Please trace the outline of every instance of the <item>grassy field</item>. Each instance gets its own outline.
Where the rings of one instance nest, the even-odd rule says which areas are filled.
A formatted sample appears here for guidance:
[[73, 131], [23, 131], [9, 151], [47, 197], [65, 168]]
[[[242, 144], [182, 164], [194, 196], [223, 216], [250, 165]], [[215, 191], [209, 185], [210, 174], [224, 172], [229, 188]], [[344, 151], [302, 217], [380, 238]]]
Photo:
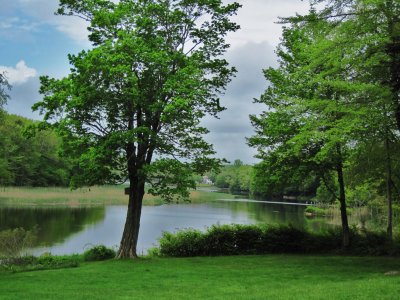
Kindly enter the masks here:
[[[47, 205], [70, 206], [85, 206], [96, 205], [119, 204], [128, 204], [128, 196], [124, 194], [124, 186], [96, 186], [89, 188], [82, 188], [75, 190], [71, 190], [67, 188], [54, 187], [44, 188], [14, 187], [0, 187], [0, 205], [15, 206], [26, 205], [30, 206], [34, 205], [49, 206]], [[213, 193], [198, 191], [191, 191], [191, 202], [197, 202], [207, 200], [211, 200], [217, 197], [222, 197], [217, 194]], [[161, 198], [146, 194], [144, 198], [144, 205], [160, 205], [164, 203]], [[233, 197], [229, 195], [224, 195], [224, 197]]]
[[226, 257], [143, 259], [136, 261], [113, 261], [86, 263], [77, 268], [17, 273], [0, 272], [0, 299], [6, 299], [353, 299], [399, 299], [400, 291], [400, 275], [384, 275], [388, 272], [400, 271], [400, 260], [393, 258], [343, 257], [273, 255], [269, 256], [246, 256]]

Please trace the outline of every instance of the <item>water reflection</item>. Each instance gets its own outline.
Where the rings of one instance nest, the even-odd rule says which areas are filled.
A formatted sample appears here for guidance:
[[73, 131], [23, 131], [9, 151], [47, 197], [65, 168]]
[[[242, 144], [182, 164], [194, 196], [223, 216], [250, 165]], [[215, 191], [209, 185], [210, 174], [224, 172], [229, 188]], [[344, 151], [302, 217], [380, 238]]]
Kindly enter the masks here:
[[104, 219], [105, 211], [105, 207], [81, 208], [49, 208], [27, 207], [20, 208], [10, 207], [0, 207], [0, 230], [12, 229], [14, 228], [21, 227], [27, 230], [32, 230], [36, 225], [38, 228], [38, 243], [44, 245], [51, 245], [62, 242], [71, 235], [82, 230], [85, 226], [96, 223]]
[[[177, 204], [143, 207], [140, 234], [138, 244], [138, 250], [143, 253], [156, 244], [163, 231], [169, 231], [174, 232], [180, 229], [191, 228], [203, 230], [214, 224], [253, 224], [257, 223], [266, 224], [272, 224], [291, 225], [297, 228], [317, 231], [339, 225], [334, 222], [335, 218], [331, 219], [321, 218], [305, 218], [304, 213], [305, 206], [261, 202], [249, 200], [227, 199], [221, 195], [215, 198], [215, 193], [209, 193], [214, 194], [212, 200], [205, 203]], [[0, 230], [21, 227], [29, 230], [36, 225], [40, 227], [39, 240], [41, 247], [36, 249], [34, 253], [39, 254], [47, 251], [58, 254], [82, 253], [89, 245], [103, 244], [111, 247], [119, 245], [126, 216], [126, 206], [107, 206], [103, 207], [57, 208], [18, 208], [0, 207]]]

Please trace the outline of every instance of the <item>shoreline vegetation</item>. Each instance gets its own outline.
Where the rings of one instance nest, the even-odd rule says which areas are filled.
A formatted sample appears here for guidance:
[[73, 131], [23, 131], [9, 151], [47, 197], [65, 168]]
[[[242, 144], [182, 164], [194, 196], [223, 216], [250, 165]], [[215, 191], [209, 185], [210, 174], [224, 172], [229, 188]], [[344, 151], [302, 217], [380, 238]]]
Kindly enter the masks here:
[[[81, 188], [74, 190], [69, 188], [57, 187], [0, 187], [0, 205], [7, 206], [67, 206], [71, 207], [78, 206], [118, 205], [128, 205], [128, 196], [124, 194], [125, 185], [117, 186], [97, 186]], [[222, 197], [216, 193], [211, 193], [202, 189], [207, 186], [198, 186], [199, 190], [192, 190], [190, 194], [191, 203], [195, 203], [204, 202], [203, 197], [205, 193], [210, 196], [206, 198], [211, 200]], [[143, 202], [144, 206], [154, 206], [166, 204], [161, 198], [149, 194], [145, 194]], [[234, 198], [234, 196], [229, 194], [224, 194], [224, 198]]]

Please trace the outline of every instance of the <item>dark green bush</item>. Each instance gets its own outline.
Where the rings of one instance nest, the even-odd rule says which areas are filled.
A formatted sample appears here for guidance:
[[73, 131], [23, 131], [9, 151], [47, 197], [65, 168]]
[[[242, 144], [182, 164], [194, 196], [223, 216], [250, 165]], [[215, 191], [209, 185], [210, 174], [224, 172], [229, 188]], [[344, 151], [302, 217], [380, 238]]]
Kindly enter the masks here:
[[114, 250], [103, 245], [97, 245], [89, 249], [84, 252], [83, 257], [85, 261], [98, 261], [111, 259], [116, 257], [116, 253]]
[[214, 256], [223, 255], [233, 255], [239, 253], [239, 249], [237, 249], [235, 232], [236, 228], [232, 226], [228, 225], [221, 225], [219, 226], [214, 226], [210, 227], [204, 235], [205, 241], [205, 255], [210, 255]]
[[167, 232], [163, 232], [163, 234], [159, 241], [160, 245], [161, 245], [159, 254], [162, 256], [175, 256], [179, 257], [194, 256], [200, 256], [204, 255], [205, 246], [204, 241], [204, 234], [197, 230], [191, 229], [180, 231], [174, 234]]
[[[162, 237], [159, 241], [159, 247], [158, 251], [152, 250], [152, 255], [183, 257], [192, 256], [209, 256], [255, 254], [280, 253], [344, 253], [342, 246], [342, 238], [340, 229], [332, 230], [317, 234], [297, 229], [291, 226], [269, 226], [247, 225], [213, 225], [205, 233], [191, 229], [180, 231], [174, 234], [168, 232], [164, 232]], [[396, 241], [392, 243], [389, 243], [384, 233], [371, 233], [367, 232], [359, 233], [353, 229], [351, 233], [351, 244], [350, 248], [346, 250], [346, 253], [357, 255], [400, 255], [400, 243]]]
[[391, 246], [384, 232], [377, 233], [375, 232], [367, 232], [359, 234], [354, 234], [353, 230], [351, 237], [351, 246], [349, 250], [355, 254], [364, 255], [368, 255], [379, 256], [389, 254], [388, 250]]
[[304, 253], [306, 248], [306, 244], [308, 239], [307, 233], [291, 226], [274, 226], [272, 227], [267, 227], [263, 232], [259, 252], [264, 253]]
[[263, 231], [261, 227], [257, 226], [249, 225], [233, 225], [235, 230], [236, 246], [238, 250], [239, 254], [255, 254], [259, 252], [260, 246], [262, 242], [262, 235]]

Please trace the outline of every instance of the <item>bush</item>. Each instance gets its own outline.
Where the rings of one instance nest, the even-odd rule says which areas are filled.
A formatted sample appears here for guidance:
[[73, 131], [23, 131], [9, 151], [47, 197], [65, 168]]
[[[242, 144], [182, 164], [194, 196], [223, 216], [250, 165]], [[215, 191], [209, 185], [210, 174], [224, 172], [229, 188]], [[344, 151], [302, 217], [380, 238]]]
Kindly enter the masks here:
[[254, 225], [223, 225], [221, 226], [212, 226], [204, 235], [206, 248], [205, 251], [206, 255], [210, 255], [214, 256], [221, 255], [255, 254], [257, 251], [257, 245], [261, 243], [262, 229]]
[[261, 240], [260, 248], [258, 252], [263, 253], [304, 253], [306, 248], [307, 237], [307, 233], [303, 231], [297, 229], [291, 226], [279, 226], [275, 227], [267, 227], [263, 232]]
[[100, 261], [115, 258], [116, 254], [114, 250], [103, 245], [97, 245], [89, 249], [84, 252], [83, 257], [85, 261]]
[[[180, 231], [174, 234], [167, 232], [163, 232], [162, 236], [159, 240], [160, 248], [159, 255], [164, 256], [175, 256], [179, 257], [194, 256], [200, 256], [204, 255], [205, 246], [204, 241], [205, 243], [204, 235], [200, 231], [192, 229], [188, 229], [186, 230]], [[151, 254], [155, 255], [155, 252]]]
[[21, 256], [23, 251], [29, 248], [33, 247], [36, 242], [37, 238], [37, 226], [31, 230], [26, 230], [23, 228], [18, 228], [5, 230], [0, 232], [0, 256], [7, 258], [16, 258]]
[[[159, 249], [151, 249], [151, 255], [156, 256], [170, 256], [177, 257], [200, 256], [237, 255], [248, 254], [289, 253], [311, 253], [315, 254], [328, 253], [343, 253], [342, 244], [342, 237], [340, 228], [317, 234], [297, 229], [291, 226], [269, 226], [247, 225], [225, 225], [219, 226], [213, 225], [205, 233], [191, 229], [180, 231], [174, 234], [168, 232], [164, 232], [162, 237], [159, 241]], [[397, 241], [390, 243], [384, 233], [372, 233], [368, 232], [358, 233], [354, 228], [351, 232], [351, 243], [350, 248], [347, 253], [358, 255], [400, 255], [400, 243]]]

